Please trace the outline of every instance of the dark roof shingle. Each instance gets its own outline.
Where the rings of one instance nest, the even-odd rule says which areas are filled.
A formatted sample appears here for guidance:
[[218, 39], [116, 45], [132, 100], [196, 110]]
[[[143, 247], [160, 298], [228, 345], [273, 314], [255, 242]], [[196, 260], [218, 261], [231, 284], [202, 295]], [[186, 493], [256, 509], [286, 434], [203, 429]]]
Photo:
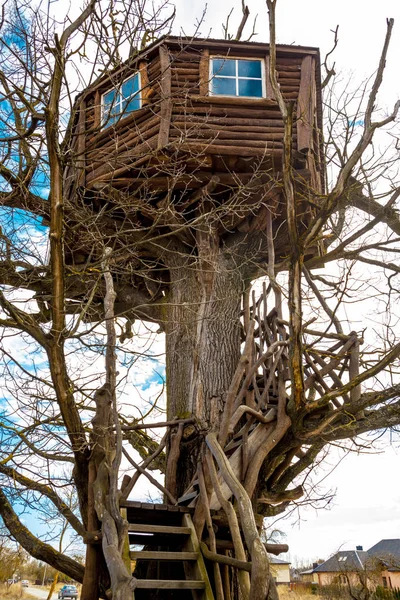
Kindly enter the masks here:
[[368, 554], [372, 557], [380, 560], [390, 568], [400, 569], [400, 539], [383, 539], [368, 550]]
[[340, 551], [323, 563], [314, 569], [315, 572], [341, 572], [358, 571], [363, 569], [369, 557], [368, 552], [364, 551], [350, 550], [352, 551]]

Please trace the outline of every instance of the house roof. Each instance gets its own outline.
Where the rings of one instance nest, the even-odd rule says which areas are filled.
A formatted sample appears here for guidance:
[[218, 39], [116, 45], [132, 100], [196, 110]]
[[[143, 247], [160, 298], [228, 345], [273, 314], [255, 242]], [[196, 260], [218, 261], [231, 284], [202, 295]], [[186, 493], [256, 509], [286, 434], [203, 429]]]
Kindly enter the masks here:
[[334, 572], [357, 571], [363, 569], [369, 557], [368, 552], [364, 551], [352, 550], [350, 551], [340, 551], [323, 563], [315, 568], [313, 572]]
[[299, 572], [299, 574], [300, 576], [305, 575], [313, 574], [315, 571], [315, 569], [313, 568], [312, 568]]
[[[232, 50], [247, 52], [259, 53], [264, 55], [269, 53], [270, 43], [251, 41], [225, 40], [210, 38], [202, 38], [179, 36], [163, 35], [133, 56], [129, 58], [120, 65], [103, 73], [89, 86], [76, 97], [76, 100], [84, 95], [86, 95], [94, 90], [105, 81], [108, 82], [111, 76], [116, 77], [119, 73], [124, 71], [129, 68], [136, 68], [140, 60], [146, 60], [152, 57], [158, 50], [159, 46], [165, 45], [183, 50], [188, 47], [193, 48], [207, 48], [214, 51], [223, 51], [228, 53]], [[277, 56], [294, 55], [304, 56], [310, 54], [317, 57], [316, 66], [316, 79], [317, 87], [319, 90], [321, 77], [320, 70], [319, 48], [313, 47], [295, 45], [277, 44], [276, 47]]]
[[282, 565], [288, 565], [292, 564], [288, 561], [283, 560], [270, 556], [269, 555], [269, 560], [271, 564]]
[[303, 573], [314, 572], [339, 572], [360, 570], [366, 566], [367, 561], [374, 558], [382, 561], [386, 566], [389, 571], [396, 571], [400, 570], [400, 539], [384, 539], [373, 546], [367, 551], [354, 550], [348, 551], [340, 551], [323, 563], [319, 565], [313, 570], [306, 571]]
[[368, 550], [368, 554], [375, 557], [380, 558], [391, 557], [395, 557], [400, 559], [400, 539], [383, 539]]
[[368, 550], [369, 556], [373, 557], [382, 561], [387, 566], [389, 570], [396, 570], [396, 571], [400, 569], [400, 539], [383, 539]]
[[[176, 45], [180, 47], [191, 46], [207, 46], [213, 48], [221, 48], [230, 49], [231, 47], [236, 48], [248, 49], [253, 51], [259, 49], [264, 51], [269, 50], [269, 43], [253, 41], [230, 40], [214, 38], [202, 38], [179, 36], [165, 35], [154, 42], [144, 49], [144, 53], [156, 47], [161, 43], [166, 43], [170, 45]], [[319, 48], [310, 46], [305, 46], [290, 44], [276, 44], [277, 53], [302, 54], [319, 54]]]

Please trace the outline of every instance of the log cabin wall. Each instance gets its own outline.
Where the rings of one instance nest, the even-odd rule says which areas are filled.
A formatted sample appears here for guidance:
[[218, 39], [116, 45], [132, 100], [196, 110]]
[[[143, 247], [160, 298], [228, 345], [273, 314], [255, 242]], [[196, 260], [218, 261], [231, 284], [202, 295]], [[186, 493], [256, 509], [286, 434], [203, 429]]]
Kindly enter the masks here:
[[[203, 73], [198, 73], [199, 80], [198, 93], [175, 99], [173, 110], [170, 143], [183, 139], [182, 149], [190, 149], [212, 154], [219, 154], [231, 156], [282, 156], [283, 124], [277, 104], [271, 95], [263, 99], [223, 96], [209, 96], [208, 89], [210, 77], [208, 63], [214, 57], [205, 51], [203, 58], [199, 65], [203, 62]], [[279, 71], [279, 81], [287, 99], [297, 99], [300, 86], [300, 67], [298, 59], [283, 59], [278, 63]], [[295, 133], [293, 141], [296, 150], [297, 133]], [[229, 55], [218, 53], [216, 57]], [[251, 57], [258, 56], [253, 52]], [[247, 58], [243, 54], [239, 58]], [[267, 61], [265, 57], [264, 70]]]
[[[251, 158], [263, 161], [268, 168], [279, 171], [282, 153], [283, 125], [279, 110], [268, 81], [268, 44], [263, 44], [209, 40], [189, 40], [167, 37], [147, 49], [130, 62], [114, 72], [102, 77], [78, 99], [71, 148], [75, 162], [65, 171], [67, 183], [92, 188], [106, 182], [125, 189], [143, 174], [144, 165], [165, 163], [165, 156], [187, 156], [186, 165], [200, 163], [211, 172], [229, 170], [240, 173], [248, 170]], [[316, 49], [280, 45], [277, 50], [277, 67], [279, 84], [286, 99], [294, 102], [297, 118], [293, 139], [295, 168], [307, 168], [314, 190], [323, 191], [323, 166], [321, 158], [321, 100], [319, 77], [319, 55]], [[264, 72], [264, 98], [254, 98], [210, 95], [210, 60], [214, 57], [247, 59], [261, 59]], [[113, 125], [105, 127], [102, 121], [102, 95], [135, 72], [140, 72], [141, 108], [126, 115]], [[158, 173], [147, 171], [152, 177]]]
[[127, 72], [123, 70], [116, 74], [108, 80], [104, 80], [100, 88], [90, 95], [87, 100], [86, 117], [85, 155], [86, 169], [86, 186], [105, 176], [110, 175], [112, 179], [116, 179], [128, 170], [133, 167], [139, 157], [150, 155], [158, 146], [158, 137], [160, 128], [161, 89], [162, 81], [160, 56], [156, 56], [149, 64], [143, 60], [136, 61], [140, 76], [142, 107], [122, 118], [114, 126], [102, 127], [101, 116], [101, 95], [122, 79], [126, 79], [135, 69], [131, 69]]

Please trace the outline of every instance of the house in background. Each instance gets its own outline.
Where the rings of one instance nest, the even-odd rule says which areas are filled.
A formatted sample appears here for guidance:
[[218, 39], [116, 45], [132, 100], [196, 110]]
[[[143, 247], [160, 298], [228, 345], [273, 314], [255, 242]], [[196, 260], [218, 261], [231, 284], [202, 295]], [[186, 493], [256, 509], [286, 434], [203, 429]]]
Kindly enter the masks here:
[[336, 584], [359, 585], [363, 581], [359, 581], [365, 577], [366, 568], [369, 557], [368, 552], [364, 551], [362, 546], [357, 546], [356, 550], [344, 551], [340, 551], [323, 563], [319, 565], [314, 569], [314, 573], [318, 575], [318, 582], [320, 586]]
[[312, 568], [299, 572], [299, 580], [301, 583], [308, 584], [319, 584], [318, 575], [315, 570], [319, 565], [318, 561], [315, 564], [314, 562]]
[[386, 588], [392, 589], [395, 588], [400, 588], [400, 539], [383, 539], [368, 550], [368, 555], [376, 561], [378, 561], [380, 568], [381, 585]]
[[271, 573], [277, 585], [285, 585], [290, 586], [290, 580], [291, 582], [290, 573], [290, 562], [286, 561], [273, 557], [269, 557], [270, 563]]
[[379, 542], [372, 547], [368, 551], [364, 551], [362, 546], [357, 546], [356, 550], [340, 551], [311, 571], [318, 576], [319, 586], [336, 585], [365, 586], [372, 588], [379, 586], [390, 589], [400, 588], [400, 539], [387, 539]]

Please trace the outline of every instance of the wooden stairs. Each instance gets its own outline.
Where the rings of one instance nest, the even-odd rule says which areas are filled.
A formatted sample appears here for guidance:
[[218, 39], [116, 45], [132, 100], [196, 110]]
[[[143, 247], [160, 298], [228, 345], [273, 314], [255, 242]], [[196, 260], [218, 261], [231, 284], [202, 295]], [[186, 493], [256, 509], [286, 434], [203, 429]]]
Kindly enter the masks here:
[[[126, 511], [126, 517], [129, 523], [129, 546], [140, 546], [144, 548], [130, 551], [130, 560], [138, 562], [138, 568], [133, 572], [138, 581], [134, 595], [135, 600], [139, 600], [149, 598], [172, 599], [176, 600], [190, 598], [197, 600], [214, 600], [214, 596], [191, 516], [192, 509], [187, 507], [126, 501], [122, 506]], [[172, 571], [174, 578], [170, 578]]]

